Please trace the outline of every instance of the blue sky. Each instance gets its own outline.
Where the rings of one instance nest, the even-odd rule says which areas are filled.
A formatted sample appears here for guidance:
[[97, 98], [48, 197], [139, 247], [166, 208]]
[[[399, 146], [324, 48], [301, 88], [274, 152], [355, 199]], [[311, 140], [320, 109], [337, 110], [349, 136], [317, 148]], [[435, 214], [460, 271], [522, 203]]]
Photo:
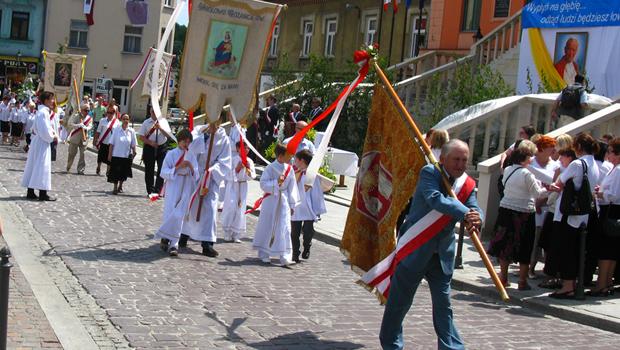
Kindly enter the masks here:
[[188, 23], [188, 17], [187, 6], [183, 6], [183, 7], [179, 16], [177, 19], [177, 23], [184, 25], [187, 25]]

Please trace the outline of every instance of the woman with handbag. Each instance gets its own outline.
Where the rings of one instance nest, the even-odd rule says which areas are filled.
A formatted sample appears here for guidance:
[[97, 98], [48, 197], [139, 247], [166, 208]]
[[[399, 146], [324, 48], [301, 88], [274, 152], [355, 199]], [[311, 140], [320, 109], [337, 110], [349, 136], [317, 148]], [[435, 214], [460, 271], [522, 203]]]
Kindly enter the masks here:
[[508, 166], [504, 171], [505, 178], [504, 183], [504, 195], [500, 202], [498, 217], [495, 229], [495, 236], [490, 243], [488, 251], [489, 255], [497, 257], [500, 263], [500, 279], [504, 286], [508, 286], [508, 268], [510, 263], [515, 262], [520, 264], [518, 290], [530, 290], [531, 288], [527, 282], [531, 253], [534, 245], [535, 231], [535, 200], [545, 195], [547, 191], [528, 168], [535, 150], [523, 147], [519, 147], [510, 154], [512, 165]]
[[133, 159], [136, 153], [136, 145], [137, 143], [135, 131], [128, 126], [130, 121], [130, 116], [126, 113], [121, 116], [121, 127], [115, 128], [113, 132], [109, 147], [108, 160], [110, 163], [110, 171], [107, 178], [107, 181], [114, 184], [113, 194], [123, 193], [123, 182], [132, 177], [132, 167]]
[[613, 283], [612, 281], [617, 261], [620, 257], [620, 228], [619, 224], [620, 220], [620, 138], [616, 138], [609, 143], [607, 150], [607, 159], [614, 166], [604, 178], [600, 186], [596, 188], [595, 195], [599, 202], [600, 208], [600, 219], [602, 231], [599, 243], [598, 278], [595, 288], [585, 294], [596, 297], [605, 297], [613, 294]]
[[560, 192], [554, 214], [555, 229], [562, 238], [558, 243], [558, 256], [560, 277], [562, 281], [562, 287], [548, 297], [559, 299], [573, 299], [578, 268], [579, 244], [579, 238], [580, 226], [588, 224], [589, 215], [596, 209], [592, 191], [599, 178], [599, 170], [594, 157], [598, 150], [598, 143], [589, 134], [581, 133], [576, 136], [573, 142], [573, 147], [578, 158], [570, 164], [560, 175], [557, 181], [550, 186], [550, 190]]

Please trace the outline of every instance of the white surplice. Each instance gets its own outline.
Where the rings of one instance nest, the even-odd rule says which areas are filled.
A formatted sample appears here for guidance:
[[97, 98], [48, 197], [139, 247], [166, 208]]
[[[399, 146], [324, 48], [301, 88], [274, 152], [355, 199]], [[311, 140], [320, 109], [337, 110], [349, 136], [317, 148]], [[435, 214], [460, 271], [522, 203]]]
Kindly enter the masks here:
[[[189, 211], [189, 216], [187, 222], [189, 236], [196, 241], [216, 242], [216, 219], [218, 198], [220, 197], [219, 189], [226, 179], [231, 177], [231, 152], [229, 139], [224, 129], [219, 127], [214, 136], [213, 150], [209, 164], [209, 176], [207, 185], [208, 193], [204, 197], [200, 217], [200, 221], [196, 221], [200, 198], [199, 193]], [[205, 166], [209, 148], [209, 139], [210, 135], [208, 131], [202, 132], [207, 126], [206, 125], [194, 130], [194, 139], [189, 148], [190, 152], [197, 156], [200, 175], [204, 176]]]
[[297, 182], [297, 187], [300, 199], [300, 205], [296, 207], [291, 219], [293, 221], [317, 221], [319, 217], [327, 212], [323, 193], [321, 187], [319, 177], [316, 177], [313, 185], [307, 192], [304, 185], [305, 181], [305, 172], [302, 172], [302, 174]]
[[233, 175], [233, 181], [227, 181], [226, 192], [224, 198], [224, 206], [222, 212], [221, 220], [223, 228], [225, 240], [240, 239], [246, 232], [246, 220], [245, 216], [248, 187], [248, 182], [256, 177], [255, 167], [253, 161], [249, 158], [247, 159], [249, 170], [243, 168], [238, 172], [235, 171], [236, 166], [241, 163], [241, 156], [235, 155], [232, 162], [233, 167], [232, 171]]
[[[167, 152], [165, 157], [160, 175], [165, 180], [164, 189], [164, 206], [162, 224], [154, 236], [157, 239], [165, 238], [171, 241], [171, 246], [176, 246], [181, 234], [185, 232], [184, 227], [184, 219], [186, 215], [190, 199], [196, 188], [198, 180], [200, 175], [197, 161], [194, 155], [179, 148]], [[184, 160], [191, 162], [192, 170], [185, 168], [177, 170], [176, 165], [183, 156]]]
[[[291, 165], [280, 163], [276, 160], [266, 167], [260, 179], [260, 187], [266, 193], [271, 194], [263, 200], [261, 207], [257, 226], [253, 241], [253, 248], [259, 251], [259, 257], [263, 258], [270, 257], [280, 257], [290, 261], [292, 257], [292, 245], [290, 233], [291, 229], [291, 208], [296, 208], [300, 203], [300, 199], [295, 178], [294, 172]], [[278, 180], [280, 176], [285, 174], [287, 167], [291, 168], [282, 185], [278, 186]]]
[[51, 190], [51, 149], [50, 145], [56, 135], [53, 123], [50, 119], [51, 110], [45, 105], [40, 105], [32, 128], [32, 138], [27, 160], [21, 184], [22, 187], [48, 191]]

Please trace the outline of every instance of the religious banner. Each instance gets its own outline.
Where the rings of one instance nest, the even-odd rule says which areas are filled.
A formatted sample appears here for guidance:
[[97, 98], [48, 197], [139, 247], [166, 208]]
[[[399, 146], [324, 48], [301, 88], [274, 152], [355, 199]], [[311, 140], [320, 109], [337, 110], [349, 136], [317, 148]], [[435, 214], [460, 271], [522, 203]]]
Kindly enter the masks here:
[[[144, 75], [144, 78], [142, 92], [142, 96], [151, 96], [151, 83], [153, 75], [153, 68], [157, 51], [158, 49], [150, 48], [146, 58], [135, 78], [131, 82], [130, 89], [133, 89], [139, 79]], [[159, 75], [158, 73], [159, 79], [157, 87], [157, 99], [161, 98], [162, 94], [168, 87], [168, 83], [171, 72], [172, 63], [174, 55], [164, 52], [160, 64]]]
[[341, 248], [350, 261], [353, 269], [359, 273], [367, 271], [393, 252], [396, 245], [395, 227], [398, 218], [414, 191], [420, 170], [426, 163], [424, 155], [414, 139], [413, 133], [400, 114], [382, 85], [377, 84], [375, 88], [364, 147], [359, 170], [341, 244]]
[[281, 5], [255, 0], [203, 0], [194, 4], [189, 15], [189, 22], [184, 50], [178, 97], [181, 107], [187, 110], [203, 109], [206, 113], [208, 120], [213, 121], [218, 120], [224, 104], [229, 104], [242, 121], [254, 106], [255, 90], [267, 51], [269, 38], [275, 24]]
[[84, 75], [84, 69], [87, 56], [66, 54], [50, 53], [43, 50], [44, 65], [45, 69], [44, 84], [44, 89], [55, 93], [57, 104], [61, 106], [66, 103], [71, 93], [72, 83], [74, 79], [78, 84], [78, 91], [81, 91]]
[[568, 2], [564, 0], [534, 0], [525, 6], [522, 13], [523, 21], [523, 28], [519, 62], [517, 89], [518, 94], [536, 93], [540, 91], [559, 91], [567, 85], [572, 84], [577, 74], [584, 75], [594, 93], [611, 98], [620, 95], [620, 72], [616, 68], [617, 59], [620, 55], [620, 5], [619, 1], [603, 0], [575, 0]]

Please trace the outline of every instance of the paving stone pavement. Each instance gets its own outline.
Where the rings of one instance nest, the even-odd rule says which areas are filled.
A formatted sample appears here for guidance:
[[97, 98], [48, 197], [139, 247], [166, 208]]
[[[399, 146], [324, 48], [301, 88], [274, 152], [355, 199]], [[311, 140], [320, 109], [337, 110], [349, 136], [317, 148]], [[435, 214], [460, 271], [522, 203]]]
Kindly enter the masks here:
[[[0, 146], [0, 183], [49, 245], [48, 255], [61, 258], [66, 267], [101, 310], [85, 310], [74, 304], [77, 313], [86, 319], [100, 317], [102, 311], [132, 347], [143, 349], [166, 348], [237, 349], [377, 349], [382, 308], [371, 294], [355, 284], [356, 277], [337, 248], [320, 242], [314, 243], [311, 259], [287, 269], [259, 263], [248, 239], [241, 244], [217, 244], [220, 258], [210, 259], [200, 255], [200, 245], [193, 241], [178, 259], [166, 257], [152, 237], [160, 222], [163, 202], [149, 203], [144, 193], [143, 173], [134, 170], [134, 177], [125, 184], [125, 195], [111, 196], [111, 185], [102, 177], [93, 176], [95, 155], [87, 154], [87, 175], [64, 174], [66, 147], [61, 145], [52, 180], [58, 202], [44, 203], [21, 200], [26, 191], [19, 186], [26, 155]], [[507, 306], [490, 299], [466, 292], [452, 291], [456, 322], [468, 349], [608, 349], [617, 347], [618, 335], [550, 317], [519, 307]], [[422, 285], [404, 325], [407, 348], [436, 349], [428, 287]], [[116, 333], [106, 328], [107, 319], [89, 325], [89, 331], [101, 347], [124, 347], [123, 341], [111, 338]], [[248, 230], [251, 236], [257, 219], [248, 216]]]
[[[58, 349], [62, 348], [59, 342], [32, 291], [28, 283], [14, 259], [10, 259], [13, 266], [10, 271], [9, 288], [9, 301], [7, 339], [7, 348], [12, 349], [30, 349], [34, 350], [45, 349]], [[0, 237], [0, 246], [6, 246], [4, 239]]]

